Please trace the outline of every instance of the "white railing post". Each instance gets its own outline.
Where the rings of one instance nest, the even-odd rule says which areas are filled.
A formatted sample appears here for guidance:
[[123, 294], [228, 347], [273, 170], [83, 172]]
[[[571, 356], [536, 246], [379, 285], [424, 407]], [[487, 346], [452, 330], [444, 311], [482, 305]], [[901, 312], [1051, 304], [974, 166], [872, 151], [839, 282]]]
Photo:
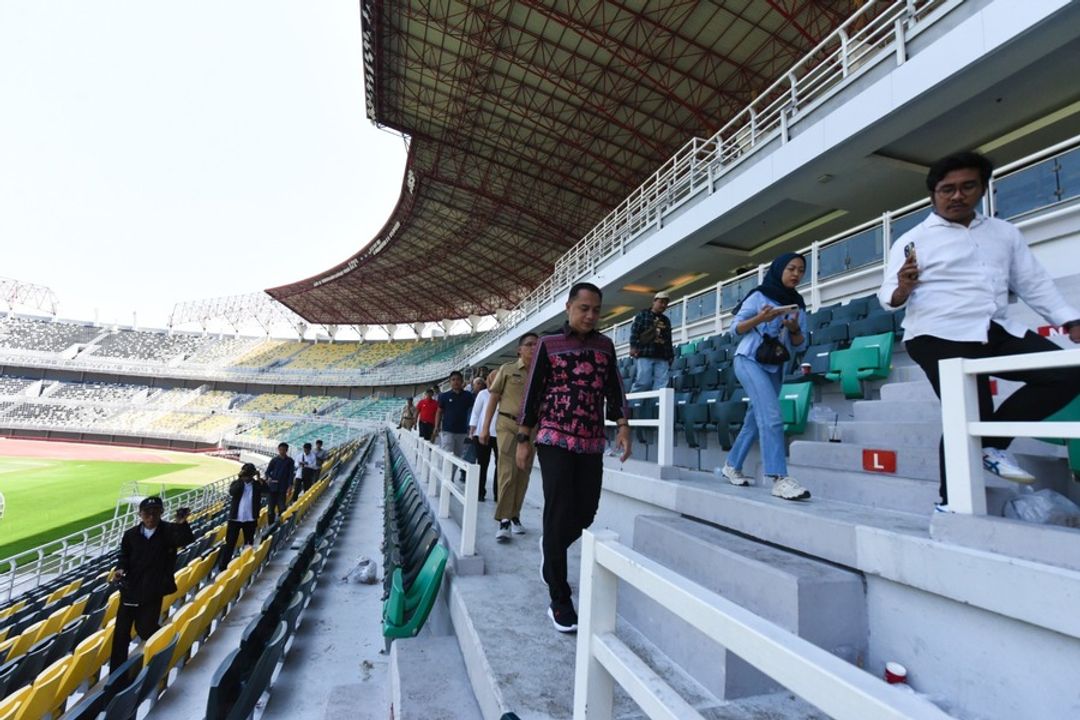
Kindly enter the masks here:
[[969, 431], [969, 423], [979, 419], [977, 376], [964, 373], [964, 358], [945, 359], [939, 363], [943, 436], [946, 465], [946, 477], [949, 508], [957, 513], [985, 515], [987, 511], [985, 485], [982, 474], [981, 447], [981, 438], [972, 436]]
[[440, 453], [436, 451], [435, 447], [429, 443], [428, 456], [428, 488], [427, 493], [429, 497], [434, 497], [439, 493], [440, 474], [440, 470], [442, 466], [442, 458]]
[[579, 610], [577, 639], [573, 714], [574, 720], [612, 720], [614, 680], [593, 653], [593, 644], [595, 636], [615, 632], [616, 620], [617, 578], [612, 572], [596, 563], [596, 547], [598, 542], [617, 541], [617, 534], [609, 530], [595, 532], [585, 529], [582, 534], [579, 592]]
[[450, 452], [444, 454], [441, 466], [442, 470], [438, 490], [439, 494], [438, 515], [439, 518], [448, 518], [450, 506], [450, 487], [456, 467], [452, 462]]
[[672, 466], [674, 462], [674, 390], [670, 388], [662, 388], [660, 392], [658, 401], [659, 409], [658, 446], [658, 465], [662, 467]]
[[479, 464], [473, 463], [467, 467], [464, 495], [461, 530], [462, 534], [460, 551], [462, 556], [471, 556], [475, 554], [478, 513], [479, 471]]

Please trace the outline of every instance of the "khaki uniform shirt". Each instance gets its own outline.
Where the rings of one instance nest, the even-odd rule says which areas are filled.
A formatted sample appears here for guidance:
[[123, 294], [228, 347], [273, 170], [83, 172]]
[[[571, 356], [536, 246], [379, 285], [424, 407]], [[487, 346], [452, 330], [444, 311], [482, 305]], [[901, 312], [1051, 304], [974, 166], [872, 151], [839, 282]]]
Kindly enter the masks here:
[[513, 432], [517, 431], [519, 413], [524, 396], [525, 386], [528, 374], [528, 368], [520, 358], [518, 360], [504, 364], [500, 367], [489, 390], [501, 396], [497, 417], [497, 427], [509, 429]]

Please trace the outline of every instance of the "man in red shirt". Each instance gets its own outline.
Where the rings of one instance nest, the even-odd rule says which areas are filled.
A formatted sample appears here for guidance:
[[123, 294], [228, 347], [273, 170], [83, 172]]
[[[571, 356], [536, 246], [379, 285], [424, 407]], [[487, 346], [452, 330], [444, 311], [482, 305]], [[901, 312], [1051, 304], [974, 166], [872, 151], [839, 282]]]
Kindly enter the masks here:
[[416, 403], [416, 407], [418, 415], [419, 433], [423, 439], [430, 441], [435, 424], [436, 416], [439, 407], [438, 402], [433, 399], [433, 392], [430, 388], [425, 391], [425, 395], [423, 399]]

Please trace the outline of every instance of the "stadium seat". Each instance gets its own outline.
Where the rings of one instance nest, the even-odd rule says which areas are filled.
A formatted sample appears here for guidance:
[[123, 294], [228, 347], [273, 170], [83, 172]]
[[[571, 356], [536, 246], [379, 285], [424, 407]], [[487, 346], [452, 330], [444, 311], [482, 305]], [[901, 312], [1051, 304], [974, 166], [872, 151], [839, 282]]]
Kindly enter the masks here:
[[55, 638], [45, 659], [45, 667], [50, 665], [71, 652], [76, 643], [76, 637], [82, 623], [82, 619], [76, 618], [63, 627], [54, 637]]
[[26, 686], [13, 693], [0, 702], [0, 720], [15, 720], [22, 705], [29, 697], [32, 692], [32, 686]]
[[[829, 358], [832, 352], [838, 349], [838, 343], [812, 344], [793, 365], [793, 372], [785, 377], [785, 382], [791, 383], [812, 382], [822, 383], [827, 381], [826, 376], [830, 369]], [[800, 366], [804, 364], [809, 365], [809, 372], [804, 375]]]
[[50, 637], [41, 641], [29, 649], [22, 658], [17, 671], [13, 677], [9, 688], [19, 688], [25, 685], [31, 684], [45, 666], [45, 661], [55, 638]]
[[233, 650], [219, 665], [212, 678], [207, 701], [205, 720], [224, 720], [228, 717], [229, 711], [236, 703], [241, 690], [245, 665], [237, 661], [242, 651], [238, 648]]
[[884, 312], [880, 312], [871, 314], [864, 319], [855, 321], [849, 324], [849, 331], [852, 339], [862, 336], [878, 335], [884, 333], [892, 333], [894, 330], [894, 321], [892, 315]]
[[850, 349], [833, 351], [830, 355], [830, 372], [825, 376], [829, 381], [840, 381], [842, 391], [846, 398], [864, 398], [862, 380], [887, 378], [891, 369], [894, 336], [892, 332], [886, 332], [878, 335], [857, 337], [853, 340]]
[[827, 326], [811, 332], [810, 341], [812, 345], [833, 344], [831, 343], [842, 344], [847, 342], [849, 338], [849, 327], [846, 321], [839, 322], [835, 320]]
[[812, 402], [811, 397], [812, 386], [806, 382], [797, 384], [785, 384], [781, 386], [780, 395], [781, 410], [784, 423], [784, 432], [789, 435], [800, 434], [805, 432]]
[[64, 658], [49, 666], [35, 679], [31, 687], [31, 692], [20, 705], [14, 717], [18, 720], [38, 720], [47, 716], [53, 715], [56, 709], [62, 707], [66, 700], [66, 696], [60, 697], [58, 693], [65, 675], [72, 661], [68, 658]]
[[847, 323], [865, 318], [869, 312], [869, 299], [865, 297], [853, 299], [845, 305], [832, 308], [832, 319], [830, 324], [841, 323]]
[[742, 426], [749, 405], [741, 400], [727, 400], [729, 401], [716, 402], [708, 405], [710, 424], [715, 426], [721, 448], [726, 451], [731, 451], [734, 440]]
[[148, 668], [144, 666], [134, 680], [128, 685], [114, 694], [105, 707], [104, 720], [134, 720], [139, 703], [139, 698], [143, 683], [148, 674]]
[[384, 612], [383, 633], [388, 645], [391, 639], [415, 636], [420, 630], [426, 620], [441, 586], [442, 578], [449, 551], [443, 546], [438, 544], [433, 547], [426, 560], [419, 576], [407, 592], [404, 587], [401, 569], [396, 569], [393, 576], [391, 594], [386, 603]]
[[174, 635], [169, 643], [157, 651], [145, 664], [146, 673], [139, 691], [138, 703], [148, 698], [155, 702], [159, 688], [172, 666], [172, 659], [180, 636]]
[[98, 630], [97, 632], [84, 640], [76, 647], [71, 656], [71, 663], [67, 666], [67, 670], [58, 690], [58, 695], [67, 698], [85, 682], [96, 676], [101, 666], [99, 660], [100, 650], [106, 634], [105, 630]]
[[807, 320], [808, 330], [811, 332], [826, 326], [832, 321], [833, 314], [831, 309], [827, 308], [823, 308], [815, 312], [807, 314]]

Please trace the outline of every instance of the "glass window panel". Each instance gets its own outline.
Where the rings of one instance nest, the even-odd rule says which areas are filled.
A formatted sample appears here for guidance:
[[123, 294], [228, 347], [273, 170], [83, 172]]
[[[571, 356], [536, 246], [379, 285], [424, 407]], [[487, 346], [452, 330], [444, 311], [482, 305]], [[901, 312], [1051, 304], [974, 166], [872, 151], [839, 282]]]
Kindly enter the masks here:
[[736, 282], [730, 283], [723, 286], [721, 292], [721, 308], [726, 311], [732, 310], [743, 298], [747, 293], [758, 285], [758, 279], [756, 274], [743, 278]]
[[891, 226], [892, 241], [894, 242], [901, 236], [916, 226], [928, 217], [932, 209], [928, 207], [923, 209], [910, 213], [902, 217], [892, 219]]
[[819, 262], [819, 279], [826, 279], [842, 273], [846, 270], [846, 262], [847, 250], [845, 242], [837, 242], [819, 250], [818, 256]]
[[677, 302], [676, 304], [672, 305], [667, 309], [666, 314], [671, 322], [673, 328], [677, 328], [682, 324], [683, 310], [683, 302]]
[[882, 261], [882, 228], [878, 226], [864, 231], [850, 238], [846, 241], [848, 248], [848, 260], [847, 265], [848, 269], [854, 269]]
[[1051, 159], [1017, 172], [1007, 177], [995, 180], [995, 209], [997, 217], [1008, 218], [1058, 202], [1057, 184], [1056, 159]]
[[1080, 196], [1080, 149], [1076, 149], [1058, 157], [1058, 179], [1060, 199], [1065, 200]]

